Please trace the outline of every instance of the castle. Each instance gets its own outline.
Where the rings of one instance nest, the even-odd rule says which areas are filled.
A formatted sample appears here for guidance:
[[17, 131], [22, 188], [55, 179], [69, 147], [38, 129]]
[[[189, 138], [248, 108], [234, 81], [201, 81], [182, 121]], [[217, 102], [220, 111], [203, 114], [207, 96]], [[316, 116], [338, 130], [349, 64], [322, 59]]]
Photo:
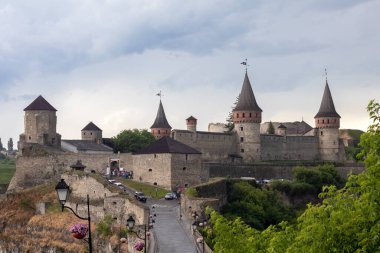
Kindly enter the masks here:
[[[242, 87], [235, 107], [232, 113], [234, 127], [232, 131], [224, 131], [227, 130], [219, 127], [218, 132], [211, 132], [197, 131], [197, 119], [192, 116], [186, 119], [187, 130], [171, 129], [163, 109], [162, 102], [160, 101], [156, 119], [151, 127], [151, 133], [158, 138], [165, 136], [170, 136], [174, 139], [198, 150], [202, 153], [202, 162], [233, 162], [250, 163], [262, 161], [287, 160], [308, 161], [324, 161], [341, 162], [345, 160], [345, 154], [343, 142], [339, 138], [340, 116], [336, 111], [328, 84], [327, 79], [319, 110], [315, 117], [315, 128], [313, 128], [303, 121], [302, 122], [275, 124], [277, 129], [274, 134], [269, 134], [262, 131], [263, 128], [268, 128], [268, 124], [261, 125], [263, 111], [259, 106], [255, 98], [248, 75], [246, 71]], [[296, 131], [287, 131], [286, 124], [292, 128], [296, 125]]]
[[151, 128], [151, 133], [159, 140], [135, 154], [113, 153], [112, 149], [103, 144], [102, 130], [91, 122], [81, 130], [81, 140], [61, 140], [61, 136], [56, 131], [57, 117], [55, 108], [51, 105], [41, 96], [37, 97], [30, 105], [25, 108], [24, 131], [20, 136], [19, 147], [23, 155], [17, 158], [15, 175], [8, 189], [17, 189], [39, 184], [60, 176], [63, 172], [80, 159], [89, 169], [102, 173], [115, 161], [122, 167], [129, 171], [133, 171], [135, 180], [161, 186], [171, 190], [195, 185], [203, 182], [207, 182], [210, 176], [210, 165], [221, 165], [217, 168], [218, 174], [223, 170], [219, 169], [224, 166], [224, 172], [239, 168], [244, 175], [251, 173], [251, 167], [258, 173], [257, 167], [263, 166], [262, 161], [273, 167], [260, 169], [261, 176], [277, 177], [279, 171], [283, 178], [290, 178], [291, 174], [284, 172], [283, 168], [275, 168], [275, 161], [322, 161], [341, 162], [345, 160], [345, 154], [343, 142], [339, 138], [340, 115], [336, 111], [327, 80], [319, 110], [315, 117], [315, 128], [310, 127], [305, 121], [292, 123], [286, 122], [273, 124], [276, 128], [274, 133], [270, 134], [262, 130], [268, 127], [268, 123], [261, 124], [263, 111], [256, 101], [248, 75], [246, 71], [241, 91], [236, 105], [232, 112], [232, 118], [234, 125], [233, 131], [227, 131], [219, 125], [209, 128], [213, 131], [197, 131], [197, 119], [191, 116], [186, 119], [187, 130], [172, 129], [166, 117], [161, 98], [159, 105], [156, 118]]

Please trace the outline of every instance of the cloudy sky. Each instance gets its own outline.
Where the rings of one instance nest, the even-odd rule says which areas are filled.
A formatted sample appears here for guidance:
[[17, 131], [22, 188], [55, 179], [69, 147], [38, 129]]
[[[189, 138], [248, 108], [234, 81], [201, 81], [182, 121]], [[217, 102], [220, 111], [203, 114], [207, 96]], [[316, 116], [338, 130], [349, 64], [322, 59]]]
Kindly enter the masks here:
[[224, 122], [241, 88], [245, 70], [242, 61], [248, 58], [248, 72], [258, 104], [263, 110], [263, 121], [299, 121], [303, 119], [313, 126], [313, 118], [319, 108], [325, 82], [324, 69], [327, 68], [329, 83], [337, 111], [342, 116], [341, 127], [366, 130], [369, 122], [365, 108], [371, 98], [380, 101], [380, 14], [380, 1], [348, 0], [305, 0], [301, 1], [279, 0], [267, 1], [253, 0], [198, 0], [186, 1], [164, 0], [160, 1], [144, 0], [127, 1], [123, 0], [36, 0], [32, 1], [16, 0], [8, 1], [0, 0], [0, 137], [4, 145], [10, 137], [18, 141], [18, 135], [23, 132], [23, 109], [41, 94], [57, 109], [58, 122], [57, 129], [64, 139], [80, 139], [80, 130], [91, 120], [102, 129], [105, 137], [115, 136], [122, 130], [131, 128], [148, 129], [154, 121], [160, 99], [155, 94], [161, 90], [163, 94], [162, 100], [169, 123], [175, 129], [185, 129], [185, 118], [192, 115], [198, 119], [198, 130], [206, 130], [209, 122]]

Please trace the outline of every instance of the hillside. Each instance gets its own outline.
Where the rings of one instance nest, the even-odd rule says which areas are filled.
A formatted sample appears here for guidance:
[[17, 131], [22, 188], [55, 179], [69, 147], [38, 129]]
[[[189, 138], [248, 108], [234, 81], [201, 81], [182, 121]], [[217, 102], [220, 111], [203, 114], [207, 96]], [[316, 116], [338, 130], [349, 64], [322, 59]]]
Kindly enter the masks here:
[[[17, 250], [11, 252], [45, 252], [53, 248], [57, 250], [56, 252], [86, 252], [86, 244], [71, 237], [70, 233], [68, 229], [71, 225], [79, 221], [76, 217], [67, 212], [61, 213], [54, 188], [56, 183], [55, 182], [50, 184], [41, 186], [28, 190], [7, 196], [0, 200], [0, 220], [2, 221], [0, 225], [0, 250]], [[46, 202], [51, 203], [50, 207], [45, 215], [36, 215], [35, 204], [39, 202]]]
[[344, 145], [347, 147], [357, 147], [357, 145], [360, 141], [360, 135], [365, 132], [361, 131], [363, 130], [351, 129], [341, 129], [339, 130], [340, 138], [343, 139]]

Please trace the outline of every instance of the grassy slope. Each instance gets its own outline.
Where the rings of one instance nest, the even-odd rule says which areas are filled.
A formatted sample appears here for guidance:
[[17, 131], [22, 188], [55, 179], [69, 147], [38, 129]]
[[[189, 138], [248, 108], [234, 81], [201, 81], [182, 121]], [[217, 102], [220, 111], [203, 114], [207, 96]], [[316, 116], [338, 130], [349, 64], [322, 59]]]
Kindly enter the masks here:
[[153, 198], [158, 199], [163, 198], [168, 191], [169, 193], [169, 191], [159, 187], [148, 184], [142, 183], [128, 179], [121, 179], [120, 182], [136, 190], [137, 191], [141, 191], [145, 193], [145, 195], [150, 196]]
[[14, 159], [2, 159], [4, 160], [0, 160], [0, 184], [8, 184], [13, 176], [15, 172], [16, 167]]

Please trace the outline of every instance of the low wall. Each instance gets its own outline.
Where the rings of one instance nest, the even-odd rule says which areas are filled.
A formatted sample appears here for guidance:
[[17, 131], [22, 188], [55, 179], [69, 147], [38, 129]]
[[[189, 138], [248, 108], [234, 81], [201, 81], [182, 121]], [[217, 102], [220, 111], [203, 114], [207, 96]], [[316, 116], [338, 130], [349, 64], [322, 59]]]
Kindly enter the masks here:
[[[319, 163], [309, 162], [311, 163], [278, 163], [280, 164], [272, 163], [241, 164], [238, 165], [209, 163], [203, 164], [204, 168], [208, 168], [210, 178], [221, 177], [229, 177], [234, 178], [247, 177], [251, 177], [269, 179], [287, 179], [291, 180], [293, 177], [293, 168], [297, 166], [301, 166], [310, 167], [315, 166]], [[363, 165], [359, 163], [357, 164], [351, 164], [344, 166], [340, 166], [336, 168], [340, 176], [347, 178], [350, 173], [357, 174], [363, 172], [365, 169]]]

